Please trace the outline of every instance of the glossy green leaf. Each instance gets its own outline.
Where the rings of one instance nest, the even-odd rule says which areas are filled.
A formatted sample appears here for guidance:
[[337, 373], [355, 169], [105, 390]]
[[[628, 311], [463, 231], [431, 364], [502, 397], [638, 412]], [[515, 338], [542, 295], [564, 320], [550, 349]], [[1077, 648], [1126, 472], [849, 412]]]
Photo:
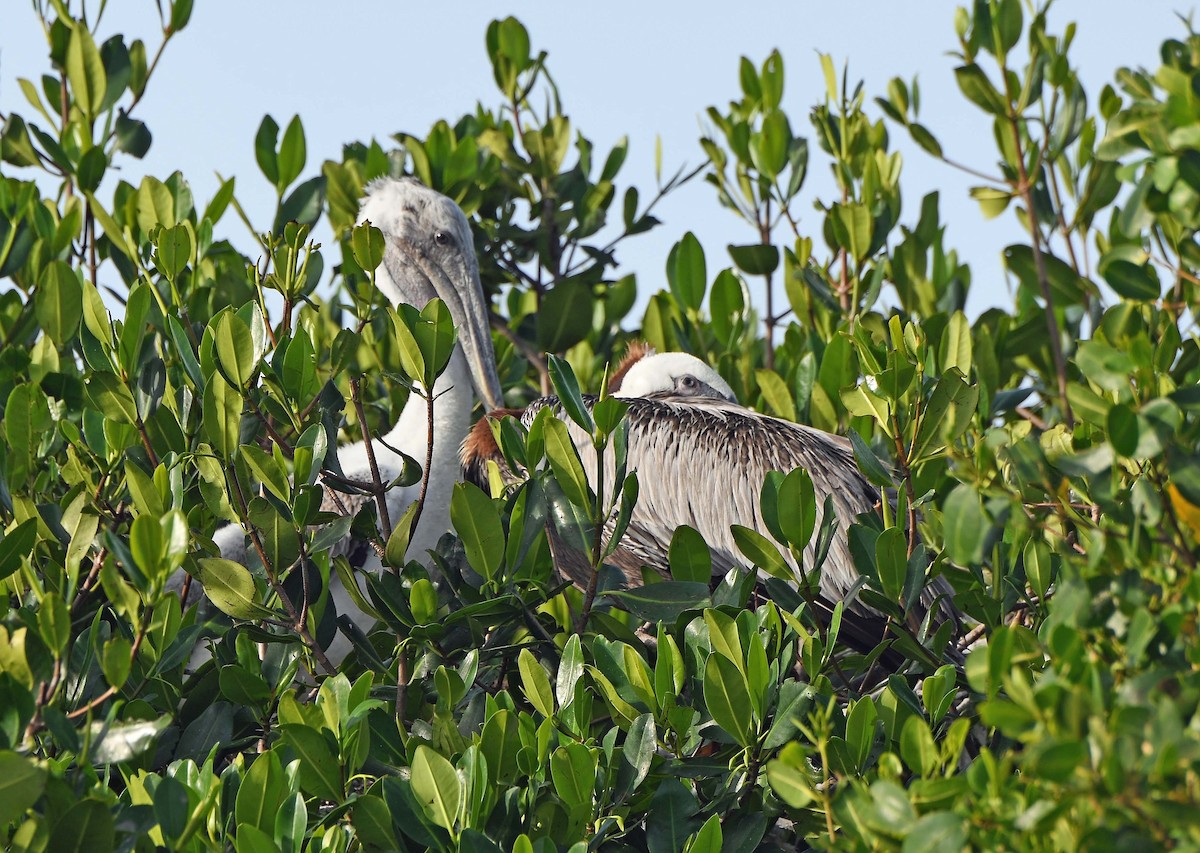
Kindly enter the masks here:
[[751, 704], [745, 676], [732, 662], [722, 655], [714, 654], [709, 656], [704, 672], [703, 683], [705, 704], [716, 723], [743, 746], [749, 745], [752, 739]]
[[677, 581], [693, 582], [707, 585], [712, 576], [712, 560], [710, 550], [700, 533], [690, 526], [681, 525], [675, 529], [670, 542], [668, 559], [672, 577]]
[[418, 745], [411, 767], [412, 790], [425, 813], [436, 825], [451, 831], [455, 829], [462, 802], [462, 785], [452, 764], [440, 754], [424, 745]]
[[523, 648], [518, 658], [518, 667], [521, 678], [523, 692], [532, 706], [545, 717], [552, 717], [554, 713], [554, 696], [548, 676], [531, 652]]
[[577, 380], [568, 362], [551, 353], [547, 358], [548, 371], [564, 411], [580, 428], [590, 433], [594, 428], [593, 418], [582, 398]]
[[53, 261], [43, 270], [34, 299], [35, 312], [40, 326], [59, 348], [65, 345], [75, 334], [80, 324], [83, 308], [83, 292], [79, 277], [73, 269], [62, 261]]
[[578, 454], [568, 432], [567, 425], [553, 417], [546, 419], [544, 426], [545, 452], [558, 485], [569, 500], [578, 507], [586, 509], [590, 506], [591, 494]]
[[200, 558], [197, 562], [197, 576], [203, 585], [206, 594], [221, 611], [232, 617], [242, 619], [254, 619], [273, 614], [261, 605], [253, 577], [245, 567], [231, 560], [220, 558]]

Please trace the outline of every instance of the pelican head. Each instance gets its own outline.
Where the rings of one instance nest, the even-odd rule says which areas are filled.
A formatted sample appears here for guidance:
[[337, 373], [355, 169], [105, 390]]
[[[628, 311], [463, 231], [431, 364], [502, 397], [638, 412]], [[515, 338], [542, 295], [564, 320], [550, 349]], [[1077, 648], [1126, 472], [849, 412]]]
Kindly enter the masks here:
[[713, 398], [734, 404], [738, 402], [732, 388], [712, 367], [694, 356], [684, 353], [658, 353], [644, 356], [635, 362], [624, 375], [615, 396], [624, 397], [688, 397]]
[[420, 308], [436, 297], [444, 300], [454, 320], [477, 394], [489, 410], [504, 405], [490, 334], [487, 303], [481, 285], [470, 227], [464, 214], [453, 201], [410, 178], [399, 179], [383, 177], [369, 183], [359, 214], [359, 223], [368, 221], [383, 232], [386, 243], [384, 259], [376, 274], [376, 284], [393, 305], [407, 303]]

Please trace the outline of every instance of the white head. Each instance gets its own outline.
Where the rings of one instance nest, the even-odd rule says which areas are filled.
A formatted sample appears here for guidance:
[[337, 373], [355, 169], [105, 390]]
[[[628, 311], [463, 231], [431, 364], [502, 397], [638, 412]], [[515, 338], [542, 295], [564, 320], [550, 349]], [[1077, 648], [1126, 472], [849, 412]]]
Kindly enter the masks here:
[[619, 388], [614, 395], [620, 397], [688, 397], [711, 398], [737, 404], [737, 399], [731, 387], [711, 366], [692, 355], [684, 353], [663, 353], [645, 356], [632, 365], [624, 375]]
[[491, 341], [487, 302], [481, 285], [470, 226], [461, 209], [452, 200], [410, 178], [395, 179], [383, 177], [369, 183], [360, 210], [359, 223], [368, 221], [383, 233], [386, 243], [383, 261], [376, 272], [376, 285], [393, 305], [405, 303], [422, 309], [434, 297], [443, 299], [450, 311], [479, 396], [490, 409], [502, 405], [502, 395]]

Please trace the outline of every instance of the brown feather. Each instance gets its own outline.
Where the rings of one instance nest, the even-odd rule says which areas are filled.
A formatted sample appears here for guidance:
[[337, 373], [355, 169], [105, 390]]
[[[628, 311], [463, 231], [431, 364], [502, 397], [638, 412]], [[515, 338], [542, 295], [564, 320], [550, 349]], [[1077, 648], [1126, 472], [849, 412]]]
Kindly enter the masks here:
[[635, 339], [629, 343], [623, 358], [609, 379], [608, 390], [610, 394], [615, 393], [620, 390], [622, 382], [627, 372], [640, 360], [655, 353], [654, 347], [646, 341]]

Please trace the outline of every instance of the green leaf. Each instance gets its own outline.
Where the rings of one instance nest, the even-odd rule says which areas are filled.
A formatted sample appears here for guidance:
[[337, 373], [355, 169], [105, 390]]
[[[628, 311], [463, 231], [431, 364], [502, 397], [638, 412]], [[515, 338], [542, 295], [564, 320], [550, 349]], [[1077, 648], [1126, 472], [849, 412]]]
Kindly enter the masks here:
[[[189, 225], [178, 224], [169, 228], [163, 228], [158, 232], [156, 242], [155, 262], [159, 269], [170, 281], [174, 281], [191, 261], [195, 246]], [[231, 312], [224, 317], [234, 317]]]
[[239, 445], [239, 432], [243, 400], [238, 390], [228, 384], [220, 373], [214, 373], [204, 388], [203, 411], [203, 420], [204, 428], [215, 452], [226, 460], [232, 459]]
[[699, 532], [687, 525], [680, 525], [675, 529], [670, 542], [668, 558], [671, 575], [677, 581], [692, 582], [708, 585], [712, 575], [712, 561], [710, 549]]
[[432, 388], [437, 378], [444, 370], [454, 350], [456, 337], [453, 318], [447, 305], [440, 299], [434, 299], [427, 303], [420, 313], [420, 322], [414, 326], [413, 332], [421, 352], [425, 368], [422, 380], [427, 388]]
[[88, 378], [87, 387], [88, 393], [95, 407], [111, 420], [135, 425], [138, 420], [137, 408], [132, 395], [127, 386], [113, 374], [105, 372], [95, 372]]
[[985, 186], [977, 186], [969, 188], [969, 195], [979, 203], [981, 211], [986, 219], [994, 219], [1005, 211], [1013, 198], [1012, 193], [1006, 190]]
[[802, 809], [814, 800], [816, 795], [805, 771], [781, 760], [775, 759], [767, 763], [767, 780], [773, 792], [783, 801], [794, 808]]
[[915, 772], [923, 776], [931, 774], [936, 768], [939, 762], [939, 754], [928, 725], [920, 716], [915, 715], [908, 718], [903, 727], [900, 740], [900, 754], [905, 763]]
[[872, 484], [885, 488], [892, 488], [895, 484], [890, 471], [867, 444], [856, 429], [850, 429], [848, 434], [859, 469], [864, 473]]
[[253, 338], [249, 328], [243, 320], [230, 310], [222, 314], [214, 331], [215, 351], [224, 376], [237, 388], [245, 388], [258, 368]]
[[846, 742], [853, 768], [860, 773], [865, 769], [874, 741], [877, 717], [877, 710], [874, 702], [870, 696], [864, 696], [853, 702], [847, 717], [846, 728]]
[[377, 269], [382, 262], [386, 246], [385, 240], [382, 231], [369, 223], [362, 223], [354, 227], [351, 232], [350, 242], [352, 253], [356, 263], [365, 271], [372, 272]]
[[590, 490], [577, 452], [568, 432], [567, 425], [557, 418], [549, 417], [544, 422], [543, 434], [545, 443], [545, 452], [556, 481], [569, 501], [584, 510], [589, 510], [592, 498]]
[[425, 359], [415, 333], [415, 327], [422, 322], [418, 312], [413, 306], [401, 304], [392, 317], [402, 367], [409, 378], [415, 381], [422, 381], [426, 373]]
[[1031, 538], [1023, 550], [1023, 562], [1027, 578], [1034, 593], [1040, 597], [1045, 595], [1054, 578], [1054, 571], [1053, 558], [1048, 545], [1044, 542]]
[[751, 160], [756, 169], [768, 180], [774, 180], [785, 169], [792, 140], [792, 135], [786, 113], [781, 110], [771, 110], [765, 114], [760, 130], [751, 134], [749, 145]]
[[134, 158], [140, 159], [145, 156], [152, 144], [152, 135], [145, 123], [139, 120], [133, 119], [122, 113], [117, 116], [115, 124], [115, 145], [117, 150], [130, 154]]
[[779, 252], [776, 246], [768, 244], [751, 244], [740, 246], [731, 245], [727, 247], [734, 264], [743, 272], [747, 274], [764, 276], [772, 274], [778, 267], [779, 259]]
[[279, 170], [276, 149], [279, 129], [278, 125], [270, 115], [265, 115], [256, 134], [255, 141], [255, 156], [260, 169], [269, 182], [274, 185], [279, 186]]
[[589, 814], [596, 782], [597, 756], [583, 744], [570, 742], [555, 750], [550, 757], [550, 769], [555, 791], [568, 807], [587, 806]]
[[864, 385], [857, 385], [840, 391], [841, 400], [851, 415], [858, 417], [872, 417], [886, 435], [891, 436], [892, 432], [892, 426], [890, 422], [890, 406], [887, 400], [870, 390]]
[[693, 233], [689, 231], [683, 237], [669, 252], [667, 264], [667, 273], [670, 292], [682, 308], [698, 311], [702, 305], [707, 287], [706, 261], [703, 247]]
[[1100, 265], [1101, 272], [1107, 282], [1117, 294], [1129, 299], [1147, 301], [1157, 300], [1161, 295], [1161, 283], [1154, 269], [1147, 264], [1136, 264], [1126, 260], [1116, 259]]
[[76, 174], [79, 190], [85, 194], [89, 194], [95, 191], [98, 187], [108, 166], [108, 158], [103, 148], [95, 147], [88, 150], [80, 159]]
[[567, 361], [553, 354], [549, 354], [547, 358], [549, 373], [563, 409], [570, 418], [585, 431], [591, 433], [594, 429], [593, 419], [583, 401], [575, 374]]
[[0, 756], [0, 825], [7, 825], [25, 814], [26, 810], [33, 806], [41, 796], [45, 787], [47, 775], [46, 770], [30, 759], [10, 751], [1, 751]]
[[30, 555], [37, 541], [38, 523], [37, 518], [28, 518], [6, 533], [0, 541], [0, 581], [11, 575], [20, 568], [24, 559]]
[[428, 817], [437, 825], [454, 833], [462, 801], [462, 784], [452, 764], [440, 754], [423, 744], [417, 747], [411, 768], [412, 791]]
[[1107, 391], [1118, 391], [1129, 388], [1130, 375], [1134, 369], [1134, 364], [1129, 355], [1099, 340], [1090, 340], [1082, 342], [1075, 354], [1074, 359], [1080, 370], [1089, 380]]
[[723, 835], [719, 814], [712, 814], [697, 833], [693, 836], [687, 849], [688, 853], [721, 853], [723, 841]]
[[956, 814], [944, 811], [925, 814], [915, 823], [905, 839], [901, 853], [959, 853], [967, 847], [968, 837], [964, 819]]
[[943, 529], [946, 550], [951, 559], [961, 565], [978, 565], [982, 559], [984, 542], [990, 527], [990, 520], [985, 511], [979, 494], [967, 484], [960, 484], [949, 494], [943, 507]]
[[[306, 160], [306, 148], [304, 131], [298, 114], [288, 124], [279, 147], [277, 161], [278, 175], [275, 182], [278, 190], [281, 192], [298, 178], [304, 167]], [[365, 269], [374, 269], [374, 267], [365, 267]]]
[[797, 468], [787, 474], [779, 485], [777, 503], [777, 522], [788, 544], [797, 551], [803, 550], [811, 539], [816, 523], [816, 501], [814, 485], [810, 476], [804, 469]]
[[253, 577], [245, 567], [231, 560], [220, 558], [199, 558], [197, 562], [197, 575], [204, 587], [206, 594], [223, 613], [236, 618], [249, 620], [273, 615], [269, 610], [261, 606], [259, 595]]
[[330, 743], [331, 738], [327, 738], [326, 730], [319, 730], [300, 723], [292, 723], [280, 725], [284, 741], [299, 758], [299, 775], [302, 789], [324, 800], [339, 803], [345, 798], [344, 787], [341, 777], [343, 771], [339, 762], [335, 744]]
[[98, 115], [105, 95], [107, 80], [102, 58], [91, 34], [82, 22], [76, 22], [72, 27], [67, 49], [66, 64], [67, 79], [76, 102], [82, 112], [91, 120]]
[[939, 360], [942, 370], [946, 371], [957, 368], [964, 376], [970, 376], [972, 364], [972, 341], [970, 324], [965, 314], [961, 311], [955, 311], [950, 317], [939, 348]]
[[398, 520], [393, 520], [393, 530], [386, 544], [385, 553], [386, 564], [393, 567], [401, 567], [405, 564], [408, 550], [410, 544], [418, 502], [413, 501]]
[[472, 483], [456, 483], [453, 488], [450, 510], [451, 522], [462, 540], [469, 564], [487, 580], [492, 580], [503, 565], [505, 549], [505, 536], [499, 515], [492, 500]]
[[1139, 441], [1139, 420], [1137, 414], [1125, 404], [1117, 403], [1110, 408], [1107, 417], [1107, 425], [1110, 443], [1115, 451], [1122, 456], [1131, 457], [1136, 454]]
[[773, 413], [779, 417], [791, 421], [796, 421], [796, 413], [794, 401], [791, 393], [783, 379], [774, 370], [756, 369], [755, 375], [758, 386]]
[[34, 306], [39, 325], [57, 346], [62, 347], [75, 335], [80, 323], [83, 307], [83, 292], [80, 278], [76, 271], [63, 261], [56, 260], [49, 263], [42, 272], [34, 297]]
[[163, 560], [165, 547], [162, 526], [158, 518], [143, 514], [134, 519], [130, 529], [130, 547], [136, 563], [143, 574], [152, 579], [158, 577]]
[[268, 491], [285, 504], [290, 504], [292, 497], [291, 484], [283, 468], [273, 455], [263, 450], [256, 445], [242, 445], [240, 450], [242, 458], [247, 464], [256, 478], [265, 486]]
[[159, 823], [160, 828], [167, 839], [176, 839], [185, 831], [190, 814], [188, 788], [174, 776], [163, 776], [153, 794], [154, 813]]
[[534, 708], [545, 717], [549, 718], [554, 715], [554, 695], [547, 674], [538, 661], [528, 649], [522, 649], [518, 657], [518, 669], [521, 677], [522, 689], [526, 697]]
[[[1043, 250], [1041, 256], [1052, 300], [1057, 307], [1082, 304], [1095, 293], [1095, 285], [1075, 272], [1073, 268], [1061, 259]], [[1003, 251], [1007, 268], [1019, 279], [1022, 286], [1038, 298], [1042, 298], [1042, 290], [1038, 275], [1037, 264], [1032, 248], [1026, 245], [1010, 245]]]
[[623, 607], [642, 620], [667, 624], [673, 624], [684, 611], [711, 606], [708, 583], [677, 581], [663, 582], [637, 586], [624, 590], [610, 590], [605, 595], [619, 601]]
[[977, 64], [971, 63], [955, 69], [955, 76], [960, 89], [968, 99], [987, 112], [997, 116], [1005, 116], [1009, 105], [993, 85], [983, 70]]
[[57, 819], [50, 834], [47, 849], [60, 853], [107, 853], [114, 849], [115, 837], [114, 821], [108, 807], [98, 800], [88, 798], [79, 800]]
[[738, 548], [755, 566], [782, 580], [795, 582], [794, 574], [775, 545], [755, 530], [741, 525], [731, 525], [731, 533]]
[[705, 705], [716, 723], [733, 737], [741, 746], [748, 746], [752, 741], [751, 703], [746, 678], [739, 668], [721, 654], [711, 654], [705, 666], [703, 682]]
[[594, 300], [591, 288], [580, 282], [563, 281], [544, 294], [535, 319], [537, 343], [544, 351], [558, 353], [563, 352], [583, 340], [591, 330]]
[[898, 601], [906, 579], [908, 563], [904, 531], [897, 527], [890, 527], [881, 532], [876, 541], [875, 549], [877, 573], [885, 596], [892, 601]]
[[575, 694], [575, 687], [583, 673], [584, 667], [581, 643], [578, 634], [571, 634], [564, 647], [556, 679], [555, 692], [559, 707], [566, 707], [571, 703]]

